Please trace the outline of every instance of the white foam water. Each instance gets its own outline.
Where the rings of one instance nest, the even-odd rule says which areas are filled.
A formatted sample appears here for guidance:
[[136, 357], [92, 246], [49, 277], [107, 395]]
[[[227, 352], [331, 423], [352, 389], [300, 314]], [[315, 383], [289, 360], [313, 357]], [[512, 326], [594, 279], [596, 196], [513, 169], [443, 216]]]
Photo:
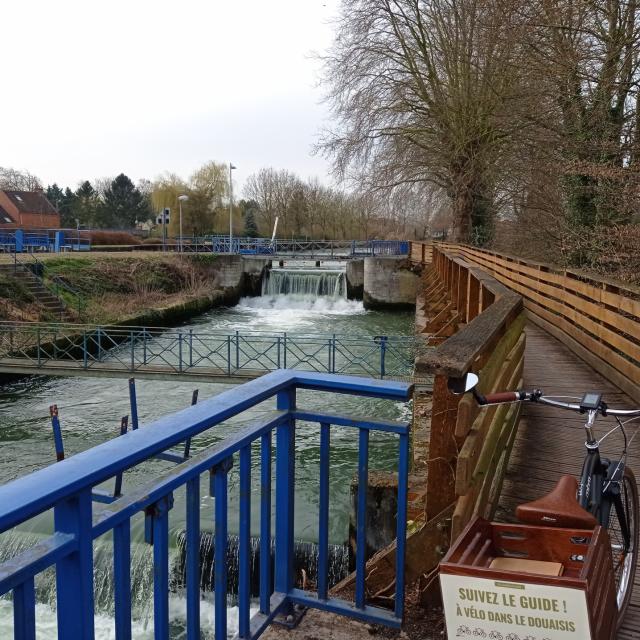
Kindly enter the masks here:
[[[186, 598], [170, 594], [169, 606], [170, 636], [171, 640], [184, 640], [186, 636]], [[37, 637], [47, 639], [57, 637], [57, 620], [56, 611], [48, 603], [36, 603], [36, 629]], [[215, 617], [212, 593], [207, 595], [201, 600], [200, 613], [201, 636], [203, 640], [213, 640], [214, 636], [213, 632]], [[14, 631], [12, 601], [5, 599], [0, 599], [0, 638], [12, 638]], [[113, 617], [100, 613], [95, 614], [95, 640], [115, 640], [115, 623]], [[132, 637], [138, 640], [153, 640], [154, 636], [152, 616], [141, 619], [134, 618], [132, 622]], [[227, 612], [227, 637], [231, 638], [238, 632], [238, 607], [228, 607]], [[251, 616], [257, 612], [258, 607], [251, 607]]]

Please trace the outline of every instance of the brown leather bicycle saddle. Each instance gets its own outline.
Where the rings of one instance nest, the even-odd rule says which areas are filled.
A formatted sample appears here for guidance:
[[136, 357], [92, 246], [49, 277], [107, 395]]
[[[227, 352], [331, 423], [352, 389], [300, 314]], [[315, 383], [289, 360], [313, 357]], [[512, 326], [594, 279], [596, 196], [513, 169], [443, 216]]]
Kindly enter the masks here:
[[549, 494], [539, 499], [516, 507], [516, 516], [523, 523], [548, 526], [585, 529], [593, 529], [598, 523], [594, 516], [579, 505], [576, 498], [578, 486], [577, 480], [572, 475], [563, 475]]

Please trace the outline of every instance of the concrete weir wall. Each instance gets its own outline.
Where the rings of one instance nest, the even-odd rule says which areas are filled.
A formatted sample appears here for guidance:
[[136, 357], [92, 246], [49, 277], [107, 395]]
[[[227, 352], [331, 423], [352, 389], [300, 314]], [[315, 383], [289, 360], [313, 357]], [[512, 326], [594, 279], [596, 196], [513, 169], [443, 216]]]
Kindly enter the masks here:
[[347, 294], [347, 298], [351, 300], [362, 300], [364, 292], [364, 259], [354, 259], [347, 262], [346, 271]]
[[237, 299], [244, 295], [260, 295], [262, 277], [265, 270], [271, 266], [271, 259], [237, 255], [219, 255], [216, 261], [216, 269], [218, 273], [216, 280], [216, 286], [224, 290]]
[[404, 257], [385, 257], [368, 257], [364, 258], [363, 302], [366, 309], [391, 309], [414, 308], [420, 280], [418, 275], [412, 268], [410, 261]]

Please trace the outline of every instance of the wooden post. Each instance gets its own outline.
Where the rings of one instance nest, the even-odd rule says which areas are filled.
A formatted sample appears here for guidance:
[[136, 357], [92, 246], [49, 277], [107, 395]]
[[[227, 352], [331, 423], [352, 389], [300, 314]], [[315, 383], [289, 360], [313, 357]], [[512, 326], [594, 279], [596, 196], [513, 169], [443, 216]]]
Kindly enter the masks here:
[[448, 391], [447, 384], [447, 377], [443, 375], [435, 375], [433, 390], [433, 403], [430, 438], [425, 513], [426, 521], [438, 514], [455, 501], [455, 472], [457, 455], [458, 451], [455, 438], [455, 432], [458, 404], [462, 396], [455, 396]]
[[462, 321], [466, 321], [468, 314], [468, 292], [469, 270], [461, 265], [459, 267], [459, 278], [456, 307], [461, 315]]
[[471, 322], [479, 314], [480, 300], [480, 282], [472, 273], [469, 279], [469, 291], [468, 296], [467, 319], [467, 323]]

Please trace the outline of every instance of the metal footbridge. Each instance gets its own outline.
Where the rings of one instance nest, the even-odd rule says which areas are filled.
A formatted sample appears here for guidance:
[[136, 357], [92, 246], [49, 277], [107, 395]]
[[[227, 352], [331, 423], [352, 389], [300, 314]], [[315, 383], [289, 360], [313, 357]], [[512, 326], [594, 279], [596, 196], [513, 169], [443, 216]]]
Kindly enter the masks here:
[[334, 374], [364, 375], [380, 379], [412, 380], [414, 359], [427, 348], [423, 337], [387, 336], [358, 336], [334, 334], [327, 335], [262, 332], [220, 332], [190, 328], [178, 329], [86, 325], [66, 323], [26, 323], [4, 322], [0, 324], [0, 373], [15, 374], [38, 374], [62, 376], [125, 377], [194, 380], [236, 383], [250, 380], [279, 369], [294, 369]]

